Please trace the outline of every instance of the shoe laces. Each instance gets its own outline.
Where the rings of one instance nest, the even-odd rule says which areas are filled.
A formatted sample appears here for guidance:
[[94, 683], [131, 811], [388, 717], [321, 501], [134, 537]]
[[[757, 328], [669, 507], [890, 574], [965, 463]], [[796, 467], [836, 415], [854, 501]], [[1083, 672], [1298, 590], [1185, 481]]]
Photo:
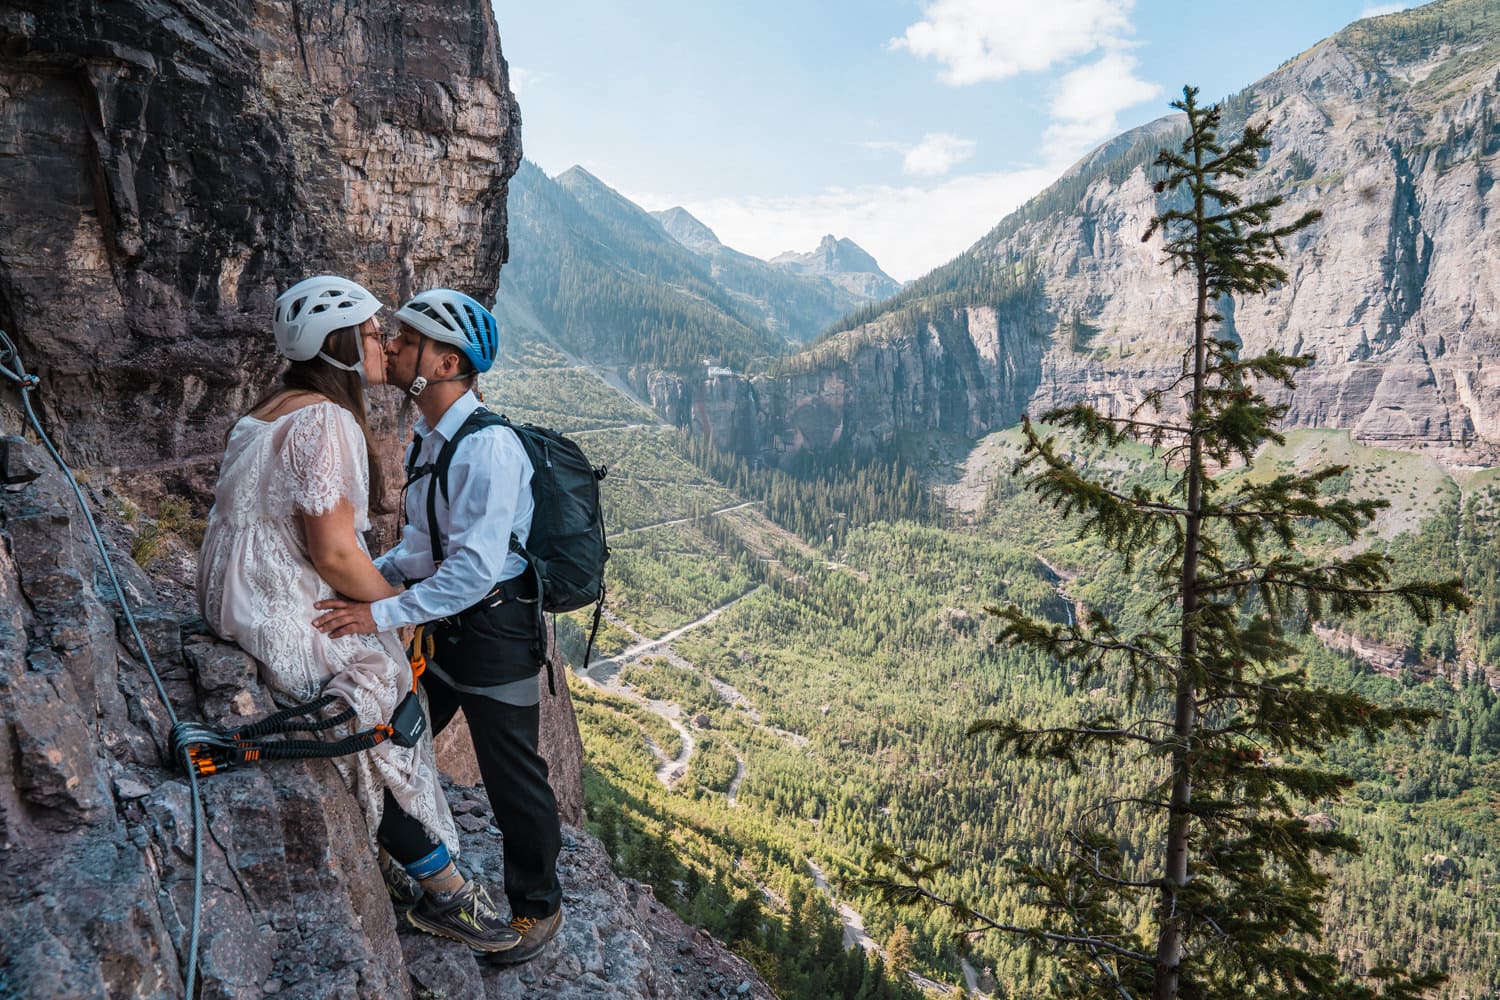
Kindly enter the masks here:
[[499, 914], [489, 899], [486, 890], [476, 882], [472, 881], [461, 891], [465, 904], [477, 918], [490, 922], [498, 922]]
[[540, 922], [537, 918], [526, 916], [514, 917], [510, 922], [510, 927], [518, 933], [524, 935], [534, 928]]

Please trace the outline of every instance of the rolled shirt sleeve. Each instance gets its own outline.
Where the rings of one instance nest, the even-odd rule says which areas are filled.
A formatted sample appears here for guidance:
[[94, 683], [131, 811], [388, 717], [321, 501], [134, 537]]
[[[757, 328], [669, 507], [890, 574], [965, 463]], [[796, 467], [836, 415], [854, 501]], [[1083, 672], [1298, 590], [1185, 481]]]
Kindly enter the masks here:
[[524, 543], [529, 534], [533, 508], [530, 484], [533, 469], [519, 440], [509, 428], [493, 427], [470, 434], [459, 443], [448, 472], [448, 504], [439, 492], [436, 504], [437, 522], [445, 556], [441, 564], [433, 565], [426, 515], [427, 492], [436, 485], [430, 475], [408, 490], [407, 524], [400, 543], [376, 563], [382, 573], [400, 573], [403, 579], [421, 579], [401, 595], [373, 603], [372, 617], [380, 630], [436, 620], [466, 609], [480, 600], [495, 584], [518, 575], [526, 567], [523, 559], [508, 550], [512, 532]]

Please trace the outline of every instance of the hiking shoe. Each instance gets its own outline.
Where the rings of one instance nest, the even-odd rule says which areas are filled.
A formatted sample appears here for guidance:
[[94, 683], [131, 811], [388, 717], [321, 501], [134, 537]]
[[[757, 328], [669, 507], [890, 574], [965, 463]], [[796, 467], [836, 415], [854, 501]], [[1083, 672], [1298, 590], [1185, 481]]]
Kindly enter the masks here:
[[544, 918], [516, 917], [510, 921], [510, 928], [519, 935], [519, 943], [504, 951], [488, 956], [492, 962], [502, 964], [516, 964], [528, 961], [536, 957], [557, 934], [564, 922], [563, 910], [559, 910]]
[[392, 862], [382, 862], [381, 867], [384, 883], [393, 906], [398, 915], [403, 915], [413, 907], [423, 896], [423, 891], [419, 883], [408, 874], [398, 863]]
[[488, 954], [502, 953], [515, 948], [521, 939], [520, 934], [503, 921], [484, 889], [471, 879], [449, 898], [441, 899], [430, 893], [424, 894], [406, 914], [407, 921], [418, 929], [462, 942], [476, 952]]

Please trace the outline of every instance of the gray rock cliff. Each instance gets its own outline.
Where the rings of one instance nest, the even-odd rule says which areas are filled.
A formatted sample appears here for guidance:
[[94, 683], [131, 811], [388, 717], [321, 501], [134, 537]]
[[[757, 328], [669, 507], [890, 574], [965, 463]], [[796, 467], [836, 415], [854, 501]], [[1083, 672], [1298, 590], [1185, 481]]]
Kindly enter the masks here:
[[[1358, 23], [1302, 54], [1226, 103], [1227, 128], [1269, 119], [1272, 150], [1246, 189], [1250, 196], [1283, 193], [1287, 218], [1317, 207], [1326, 218], [1288, 246], [1289, 281], [1281, 290], [1257, 299], [1224, 303], [1225, 333], [1254, 353], [1269, 349], [1318, 355], [1290, 402], [1290, 425], [1341, 427], [1368, 444], [1428, 451], [1459, 464], [1500, 462], [1500, 234], [1496, 178], [1500, 159], [1500, 13], [1483, 0], [1443, 0], [1418, 9]], [[715, 431], [736, 450], [785, 460], [784, 448], [816, 447], [815, 440], [888, 442], [892, 432], [926, 427], [968, 434], [1013, 423], [1023, 413], [1082, 399], [1119, 412], [1178, 367], [1191, 290], [1162, 267], [1162, 244], [1140, 239], [1161, 205], [1149, 164], [1158, 148], [1180, 139], [1180, 122], [1169, 117], [1119, 137], [1090, 155], [955, 261], [913, 283], [871, 316], [789, 360], [775, 378], [730, 387], [693, 376], [637, 377], [664, 413]], [[815, 439], [797, 430], [814, 411], [826, 433]], [[727, 417], [739, 405], [754, 407], [750, 419]]]
[[19, 0], [0, 8], [0, 192], [0, 325], [14, 336], [44, 384], [39, 397], [48, 417], [67, 427], [63, 445], [79, 464], [133, 468], [219, 455], [226, 426], [264, 386], [278, 365], [265, 325], [276, 290], [307, 274], [336, 269], [365, 282], [389, 303], [422, 285], [449, 284], [488, 297], [505, 254], [505, 186], [520, 157], [519, 111], [509, 90], [493, 15], [485, 3], [316, 2]]

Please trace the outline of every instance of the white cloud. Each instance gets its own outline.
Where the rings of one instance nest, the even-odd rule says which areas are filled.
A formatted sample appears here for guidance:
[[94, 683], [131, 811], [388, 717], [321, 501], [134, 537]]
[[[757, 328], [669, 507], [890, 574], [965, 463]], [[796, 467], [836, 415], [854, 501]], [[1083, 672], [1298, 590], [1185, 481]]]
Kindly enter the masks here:
[[814, 195], [779, 197], [722, 197], [705, 200], [684, 200], [669, 196], [626, 194], [639, 205], [656, 210], [680, 204], [715, 231], [726, 245], [765, 259], [787, 250], [808, 251], [827, 233], [852, 239], [873, 255], [886, 272], [899, 280], [910, 280], [955, 257], [990, 230], [1002, 218], [1057, 177], [1056, 169], [1024, 169], [962, 176], [931, 186], [866, 185], [855, 188], [830, 188]]
[[1382, 16], [1408, 9], [1416, 4], [1413, 2], [1396, 2], [1392, 3], [1372, 4], [1364, 6], [1357, 19], [1363, 19]]
[[1109, 51], [1098, 60], [1067, 73], [1055, 87], [1049, 108], [1052, 120], [1044, 135], [1043, 145], [1049, 161], [1071, 161], [1119, 132], [1117, 113], [1137, 104], [1158, 98], [1163, 91], [1159, 85], [1139, 79], [1135, 74], [1136, 59], [1120, 51]]
[[929, 133], [915, 146], [905, 151], [903, 159], [903, 170], [907, 175], [928, 176], [940, 176], [946, 174], [957, 164], [972, 157], [975, 151], [976, 142], [947, 133]]
[[907, 50], [917, 57], [935, 59], [946, 67], [941, 79], [954, 86], [1004, 79], [1021, 73], [1042, 71], [1059, 62], [1083, 56], [1116, 41], [1130, 29], [1129, 14], [1135, 0], [949, 0], [932, 0], [924, 6], [924, 19], [908, 27], [902, 36], [891, 40], [890, 48]]
[[521, 67], [511, 66], [509, 72], [509, 80], [512, 91], [517, 96], [541, 84], [548, 78], [548, 74], [534, 71]]

